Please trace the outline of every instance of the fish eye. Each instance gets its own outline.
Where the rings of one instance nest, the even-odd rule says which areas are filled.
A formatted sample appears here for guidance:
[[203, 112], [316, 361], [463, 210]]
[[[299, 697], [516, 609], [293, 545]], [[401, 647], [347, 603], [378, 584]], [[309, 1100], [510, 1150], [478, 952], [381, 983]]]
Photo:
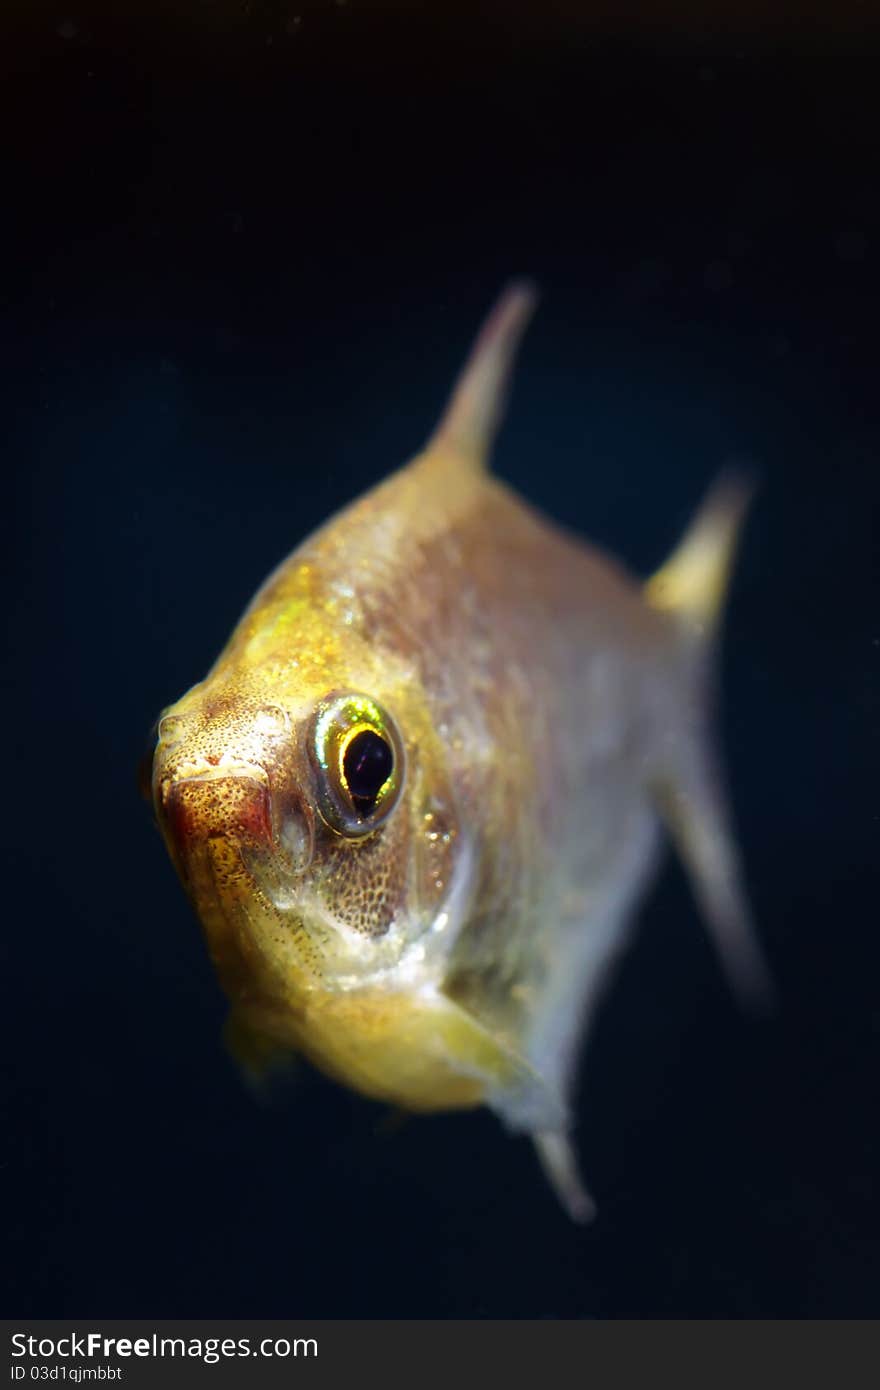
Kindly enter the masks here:
[[317, 709], [309, 741], [310, 754], [316, 771], [318, 808], [323, 819], [333, 831], [350, 838], [358, 838], [370, 833], [385, 821], [398, 802], [404, 779], [404, 754], [402, 742], [394, 721], [374, 700], [359, 693], [328, 697]]

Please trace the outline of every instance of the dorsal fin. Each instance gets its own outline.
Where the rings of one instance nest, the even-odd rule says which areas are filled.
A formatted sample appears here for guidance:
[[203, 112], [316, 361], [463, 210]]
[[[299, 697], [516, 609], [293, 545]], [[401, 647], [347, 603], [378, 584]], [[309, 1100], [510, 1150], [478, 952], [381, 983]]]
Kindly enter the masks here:
[[513, 282], [503, 293], [486, 320], [456, 385], [440, 423], [425, 451], [451, 453], [475, 468], [484, 467], [503, 413], [507, 385], [516, 352], [537, 300], [536, 290], [529, 282]]

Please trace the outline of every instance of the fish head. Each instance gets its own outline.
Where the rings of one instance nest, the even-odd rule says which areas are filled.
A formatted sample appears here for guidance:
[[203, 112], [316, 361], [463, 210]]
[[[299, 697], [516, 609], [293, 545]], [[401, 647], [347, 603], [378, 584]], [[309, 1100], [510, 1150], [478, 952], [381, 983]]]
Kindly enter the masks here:
[[452, 793], [446, 751], [433, 725], [417, 681], [405, 679], [363, 647], [362, 660], [342, 659], [341, 650], [359, 645], [353, 633], [346, 643], [305, 644], [300, 658], [281, 658], [247, 642], [159, 718], [150, 789], [158, 822], [172, 859], [203, 926], [221, 983], [233, 1002], [258, 1001], [267, 1008], [294, 1009], [305, 993], [352, 989], [392, 978], [397, 987], [410, 971], [415, 982], [444, 943], [444, 932], [461, 909], [469, 878], [469, 860]]

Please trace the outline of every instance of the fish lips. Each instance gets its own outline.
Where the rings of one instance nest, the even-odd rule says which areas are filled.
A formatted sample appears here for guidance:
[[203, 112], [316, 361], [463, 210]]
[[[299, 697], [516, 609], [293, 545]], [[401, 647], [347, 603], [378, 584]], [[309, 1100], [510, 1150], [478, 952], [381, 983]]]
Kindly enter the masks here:
[[207, 847], [222, 844], [239, 860], [243, 869], [254, 879], [284, 882], [299, 878], [310, 865], [314, 849], [314, 821], [305, 802], [285, 796], [283, 807], [273, 795], [265, 770], [252, 764], [244, 764], [157, 778], [156, 797], [157, 815], [181, 876], [187, 885], [193, 860], [202, 858]]

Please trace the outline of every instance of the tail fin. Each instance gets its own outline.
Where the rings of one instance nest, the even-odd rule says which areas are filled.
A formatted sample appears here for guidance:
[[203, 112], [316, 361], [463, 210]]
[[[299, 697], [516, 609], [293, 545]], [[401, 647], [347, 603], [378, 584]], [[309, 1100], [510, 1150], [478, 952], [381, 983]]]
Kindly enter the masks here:
[[692, 730], [674, 762], [656, 787], [656, 803], [688, 873], [695, 899], [731, 987], [740, 1004], [752, 1013], [767, 1014], [775, 1004], [774, 983], [756, 932], [744, 886], [740, 860], [730, 824], [722, 782], [706, 733]]
[[766, 1012], [774, 1000], [772, 980], [752, 921], [709, 724], [706, 649], [721, 615], [738, 534], [753, 488], [741, 477], [726, 476], [715, 485], [676, 551], [644, 587], [647, 600], [653, 607], [668, 612], [680, 628], [683, 646], [682, 684], [677, 708], [669, 712], [670, 737], [657, 786], [657, 804], [688, 872], [695, 897], [735, 994], [748, 1008]]
[[686, 628], [701, 636], [711, 633], [716, 627], [722, 610], [739, 532], [753, 492], [753, 485], [739, 474], [725, 474], [718, 480], [708, 495], [680, 544], [659, 570], [646, 582], [645, 593], [648, 603], [657, 609], [674, 613]]
[[485, 322], [457, 383], [442, 419], [426, 450], [447, 450], [477, 469], [484, 466], [503, 412], [507, 386], [516, 353], [537, 301], [537, 293], [529, 282], [515, 282], [506, 289]]

